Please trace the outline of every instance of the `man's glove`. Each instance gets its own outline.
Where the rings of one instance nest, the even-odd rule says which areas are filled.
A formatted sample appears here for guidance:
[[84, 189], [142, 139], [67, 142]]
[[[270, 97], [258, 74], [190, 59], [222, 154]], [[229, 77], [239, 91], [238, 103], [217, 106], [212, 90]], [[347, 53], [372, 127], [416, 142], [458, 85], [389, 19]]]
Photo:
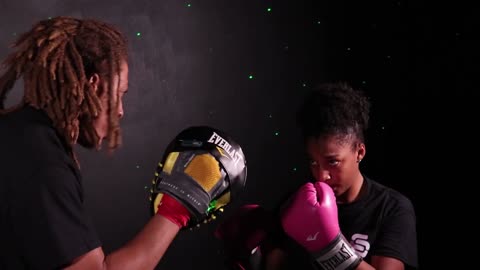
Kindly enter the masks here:
[[[172, 220], [172, 214], [181, 228], [190, 228], [215, 219], [215, 214], [220, 211], [238, 195], [245, 186], [247, 173], [246, 160], [241, 148], [230, 136], [219, 130], [206, 126], [194, 126], [186, 129], [179, 133], [169, 145], [162, 160], [157, 167], [151, 191], [151, 202], [152, 214], [162, 214]], [[178, 208], [171, 199], [183, 205], [185, 209]], [[181, 213], [188, 209], [189, 217]]]

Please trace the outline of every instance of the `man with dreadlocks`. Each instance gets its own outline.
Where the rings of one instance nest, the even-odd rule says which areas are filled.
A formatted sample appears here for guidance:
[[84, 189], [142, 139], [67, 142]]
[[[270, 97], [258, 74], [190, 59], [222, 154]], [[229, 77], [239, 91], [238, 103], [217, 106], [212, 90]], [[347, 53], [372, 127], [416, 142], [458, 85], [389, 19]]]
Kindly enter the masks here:
[[[193, 127], [185, 129], [170, 143], [155, 173], [152, 206], [152, 217], [142, 230], [124, 246], [106, 256], [83, 203], [84, 198], [79, 162], [75, 156], [74, 146], [78, 144], [87, 148], [101, 149], [102, 141], [108, 142], [108, 150], [113, 152], [121, 143], [119, 119], [124, 115], [122, 100], [128, 86], [127, 41], [121, 32], [112, 25], [97, 20], [62, 17], [40, 21], [29, 31], [20, 36], [12, 46], [16, 50], [4, 60], [4, 70], [0, 79], [0, 270], [23, 269], [154, 269], [179, 231], [212, 220], [214, 211], [220, 211], [246, 183], [246, 165], [242, 150], [229, 136], [218, 130], [208, 127]], [[19, 105], [5, 108], [6, 95], [21, 76], [24, 82], [24, 94]]]

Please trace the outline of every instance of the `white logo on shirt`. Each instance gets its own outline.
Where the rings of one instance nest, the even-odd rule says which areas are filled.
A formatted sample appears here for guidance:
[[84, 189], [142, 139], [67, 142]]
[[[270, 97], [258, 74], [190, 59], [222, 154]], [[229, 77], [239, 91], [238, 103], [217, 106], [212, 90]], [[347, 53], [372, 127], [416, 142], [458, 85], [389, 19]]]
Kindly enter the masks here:
[[368, 235], [361, 234], [357, 233], [352, 235], [350, 243], [351, 243], [352, 247], [356, 250], [358, 254], [364, 258], [367, 254], [370, 248], [370, 243], [366, 240], [368, 240]]

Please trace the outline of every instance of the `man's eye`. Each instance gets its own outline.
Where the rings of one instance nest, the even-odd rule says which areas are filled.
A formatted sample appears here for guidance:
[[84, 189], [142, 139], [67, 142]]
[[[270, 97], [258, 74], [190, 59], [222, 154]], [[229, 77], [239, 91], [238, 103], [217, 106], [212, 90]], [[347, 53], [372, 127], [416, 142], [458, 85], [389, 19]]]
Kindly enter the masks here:
[[310, 162], [310, 166], [317, 166], [318, 165], [317, 161], [311, 160]]

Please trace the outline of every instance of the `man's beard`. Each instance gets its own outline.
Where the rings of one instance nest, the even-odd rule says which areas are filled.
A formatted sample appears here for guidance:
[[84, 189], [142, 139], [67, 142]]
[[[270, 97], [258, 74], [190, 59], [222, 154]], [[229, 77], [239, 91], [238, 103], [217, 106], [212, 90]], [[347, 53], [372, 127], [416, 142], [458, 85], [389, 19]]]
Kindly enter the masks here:
[[90, 117], [85, 117], [79, 119], [80, 123], [79, 124], [79, 134], [78, 138], [77, 143], [83, 147], [89, 149], [95, 149], [99, 147], [98, 142], [99, 139], [93, 126], [93, 123]]

